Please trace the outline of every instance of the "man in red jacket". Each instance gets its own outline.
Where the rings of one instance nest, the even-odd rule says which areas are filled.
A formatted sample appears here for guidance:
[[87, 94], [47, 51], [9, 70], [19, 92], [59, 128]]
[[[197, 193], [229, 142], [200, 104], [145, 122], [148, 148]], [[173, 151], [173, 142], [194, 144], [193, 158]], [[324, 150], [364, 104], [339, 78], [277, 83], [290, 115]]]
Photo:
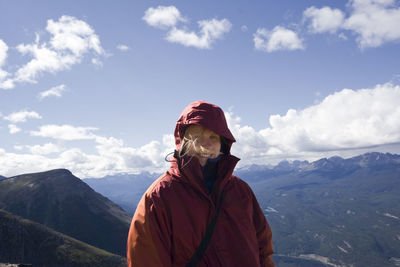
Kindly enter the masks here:
[[250, 187], [243, 181], [232, 174], [239, 159], [230, 154], [230, 148], [235, 139], [228, 128], [223, 111], [216, 105], [202, 101], [197, 101], [186, 107], [176, 124], [175, 135], [176, 150], [169, 170], [152, 184], [143, 196], [135, 212], [130, 228], [127, 245], [128, 266], [143, 267], [180, 266], [213, 266], [240, 267], [275, 266], [272, 259], [273, 250], [271, 229]]

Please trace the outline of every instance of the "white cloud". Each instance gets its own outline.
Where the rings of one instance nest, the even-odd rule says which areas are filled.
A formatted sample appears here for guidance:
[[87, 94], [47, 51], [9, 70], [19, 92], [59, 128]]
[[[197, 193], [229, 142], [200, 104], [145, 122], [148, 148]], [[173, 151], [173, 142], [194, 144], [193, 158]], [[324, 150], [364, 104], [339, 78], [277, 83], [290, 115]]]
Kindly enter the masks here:
[[9, 74], [9, 73], [4, 70], [3, 71], [3, 66], [5, 65], [7, 57], [8, 46], [7, 45], [4, 41], [0, 39], [0, 88], [2, 88], [9, 89], [10, 85], [11, 84], [6, 84], [5, 80]]
[[[96, 144], [96, 152], [91, 154], [83, 152], [80, 148], [74, 148], [64, 149], [52, 143], [42, 145], [24, 146], [30, 153], [21, 154], [7, 153], [4, 149], [0, 149], [0, 174], [10, 176], [24, 173], [40, 171], [57, 168], [67, 168], [80, 178], [95, 177], [101, 177], [121, 172], [130, 173], [136, 173], [144, 171], [161, 172], [168, 168], [169, 163], [165, 162], [164, 158], [169, 152], [173, 151], [174, 141], [172, 135], [167, 135], [163, 136], [163, 144], [157, 141], [153, 141], [141, 147], [136, 148], [125, 146], [122, 140], [112, 137], [105, 137], [99, 136], [86, 132], [72, 138], [63, 137], [58, 139], [73, 140], [91, 138]], [[54, 137], [57, 133], [53, 132], [51, 133], [43, 134], [43, 136]], [[18, 146], [18, 150], [22, 150], [23, 146]], [[47, 157], [50, 153], [53, 157]]]
[[[55, 159], [49, 158], [46, 160], [57, 166], [62, 166], [69, 169], [83, 177], [101, 177], [109, 174], [121, 172], [159, 171], [167, 167], [164, 158], [168, 152], [173, 151], [174, 143], [174, 139], [172, 135], [165, 135], [163, 138], [163, 144], [157, 141], [153, 141], [139, 148], [134, 148], [125, 146], [123, 140], [112, 137], [103, 137], [92, 133], [97, 128], [87, 127], [76, 127], [69, 125], [47, 125], [40, 127], [40, 131], [31, 132], [31, 135], [51, 138], [68, 141], [77, 140], [93, 140], [96, 144], [96, 154], [88, 154], [77, 148], [71, 148], [64, 151]], [[59, 147], [50, 143], [43, 146], [26, 146], [32, 154], [43, 155], [49, 153], [57, 153], [61, 151]], [[44, 158], [40, 157], [41, 161]]]
[[229, 20], [225, 19], [217, 20], [218, 19], [202, 20], [197, 22], [200, 29], [199, 34], [193, 31], [189, 31], [186, 27], [182, 28], [177, 27], [178, 22], [187, 22], [187, 19], [181, 16], [180, 12], [176, 7], [172, 6], [167, 7], [163, 6], [159, 6], [156, 8], [151, 8], [147, 9], [143, 18], [148, 24], [154, 27], [168, 30], [167, 34], [165, 39], [170, 42], [181, 44], [190, 47], [195, 47], [201, 49], [210, 49], [212, 44], [217, 40], [222, 38], [225, 33], [229, 32], [232, 26]]
[[40, 145], [26, 146], [32, 154], [45, 155], [56, 153], [60, 152], [62, 150], [59, 146], [52, 143], [47, 143], [43, 145]]
[[333, 9], [329, 7], [324, 7], [319, 9], [313, 6], [306, 9], [303, 13], [303, 17], [307, 20], [311, 20], [311, 24], [309, 26], [309, 30], [314, 33], [320, 33], [329, 32], [333, 33], [337, 31], [344, 21], [344, 14], [341, 10], [337, 9]]
[[129, 46], [121, 44], [122, 45], [118, 45], [117, 48], [118, 50], [123, 51], [128, 51], [130, 49]]
[[58, 21], [48, 20], [46, 30], [53, 35], [50, 41], [50, 45], [57, 51], [70, 51], [74, 55], [79, 58], [85, 53], [91, 50], [100, 55], [104, 53], [102, 46], [101, 48], [99, 37], [95, 34], [93, 29], [85, 21], [79, 20], [73, 17], [64, 15]]
[[[389, 83], [370, 88], [356, 90], [344, 89], [326, 97], [316, 104], [301, 110], [290, 109], [283, 115], [272, 115], [269, 119], [270, 125], [260, 130], [256, 130], [251, 126], [243, 124], [239, 117], [230, 112], [226, 113], [228, 124], [237, 141], [232, 148], [232, 153], [241, 158], [241, 165], [256, 163], [261, 164], [276, 163], [284, 159], [303, 159], [314, 160], [323, 157], [336, 155], [343, 156], [347, 155], [351, 152], [370, 150], [379, 151], [378, 148], [386, 145], [385, 150], [400, 142], [400, 86]], [[87, 140], [94, 143], [95, 152], [87, 153], [77, 147], [61, 148], [54, 144], [24, 146], [30, 153], [10, 153], [0, 148], [0, 174], [8, 176], [29, 172], [40, 171], [57, 168], [67, 168], [79, 177], [100, 177], [121, 172], [134, 173], [145, 171], [162, 172], [170, 165], [164, 161], [164, 157], [174, 149], [174, 137], [170, 134], [162, 136], [162, 141], [153, 141], [140, 147], [128, 147], [121, 139], [96, 135], [92, 132], [97, 128], [87, 127], [76, 127], [68, 125], [47, 125], [42, 127], [31, 135], [53, 138], [59, 140]]]
[[303, 41], [298, 37], [297, 33], [289, 29], [280, 26], [276, 26], [272, 31], [268, 31], [267, 29], [263, 28], [259, 28], [254, 35], [253, 42], [254, 40], [255, 48], [258, 50], [269, 52], [274, 52], [280, 50], [299, 50], [304, 49]]
[[289, 110], [285, 116], [276, 115], [270, 117], [271, 128], [266, 129], [261, 132], [264, 137], [268, 140], [270, 144], [276, 145], [283, 141], [287, 150], [294, 149], [298, 151], [304, 150], [309, 151], [330, 150], [349, 149], [392, 143], [400, 141], [400, 108], [398, 104], [400, 100], [400, 86], [395, 86], [391, 84], [377, 85], [374, 89], [363, 89], [355, 91], [348, 88], [327, 97], [319, 104], [299, 111], [293, 110]]
[[0, 39], [0, 81], [4, 80], [8, 74], [8, 73], [3, 70], [2, 69], [6, 61], [7, 57], [8, 46], [7, 45], [4, 41]]
[[277, 157], [288, 158], [294, 155], [298, 157], [309, 157], [320, 158], [323, 153], [331, 153], [340, 154], [340, 151], [353, 150], [396, 143], [400, 143], [400, 90], [400, 86], [387, 83], [371, 89], [364, 89], [356, 90], [344, 89], [327, 97], [319, 103], [302, 110], [289, 109], [285, 115], [274, 115], [269, 118], [270, 127], [257, 131], [249, 126], [242, 126], [239, 119], [228, 113], [227, 120], [234, 135], [237, 139], [237, 143], [233, 147], [233, 151], [247, 163], [259, 161]]
[[34, 111], [23, 110], [21, 111], [12, 113], [7, 116], [4, 117], [4, 119], [9, 121], [13, 123], [26, 122], [27, 119], [30, 118], [36, 119], [40, 119], [42, 118], [38, 113]]
[[9, 177], [15, 175], [34, 172], [39, 171], [43, 171], [53, 169], [61, 166], [52, 165], [52, 162], [44, 156], [29, 154], [23, 154], [9, 153], [4, 150], [0, 148], [0, 159], [2, 163], [0, 167], [0, 173], [5, 176]]
[[247, 125], [241, 125], [241, 120], [239, 117], [235, 117], [230, 111], [225, 114], [230, 129], [235, 137], [237, 141], [232, 147], [233, 148], [232, 153], [240, 157], [253, 158], [259, 155], [265, 154], [265, 151], [259, 151], [268, 146], [268, 144], [262, 137], [258, 132], [251, 127]]
[[343, 25], [343, 28], [354, 32], [358, 35], [357, 40], [361, 48], [372, 47], [377, 47], [387, 42], [400, 40], [400, 9], [394, 0], [352, 0], [348, 3], [352, 9], [352, 12], [350, 16]]
[[[328, 32], [333, 33], [339, 30], [348, 30], [355, 35], [360, 48], [374, 47], [378, 47], [388, 42], [400, 40], [400, 15], [400, 8], [395, 0], [350, 0], [347, 5], [349, 10], [347, 18], [344, 17], [344, 12], [338, 9], [333, 9], [329, 7], [319, 8], [311, 7], [305, 10], [303, 14], [304, 19], [311, 22], [309, 29], [314, 33], [321, 33]], [[343, 33], [339, 33], [339, 38], [344, 37]]]
[[[7, 56], [8, 47], [6, 43], [2, 40], [0, 38], [0, 67], [2, 67], [5, 63]], [[1, 75], [0, 78], [2, 77]]]
[[100, 155], [105, 158], [108, 158], [110, 162], [119, 162], [116, 165], [120, 166], [120, 168], [133, 169], [138, 169], [155, 168], [163, 164], [163, 160], [165, 155], [164, 146], [157, 141], [153, 141], [143, 146], [138, 148], [126, 147], [122, 140], [111, 137], [112, 138], [99, 137], [95, 139], [98, 144], [96, 147], [99, 154]]
[[219, 20], [214, 19], [208, 20], [199, 21], [198, 24], [200, 28], [200, 32], [198, 35], [194, 32], [188, 32], [185, 30], [174, 28], [167, 33], [166, 39], [168, 41], [181, 44], [185, 46], [190, 46], [202, 49], [210, 49], [212, 44], [218, 39], [221, 39], [224, 34], [230, 31], [232, 26], [230, 22], [226, 19]]
[[27, 45], [20, 44], [16, 47], [18, 51], [23, 54], [31, 54], [33, 57], [33, 59], [25, 65], [18, 69], [15, 76], [12, 80], [13, 84], [17, 82], [20, 83], [26, 82], [33, 83], [37, 83], [36, 79], [39, 74], [43, 72], [47, 72], [54, 73], [62, 70], [67, 69], [73, 64], [77, 63], [75, 57], [60, 57], [57, 52], [53, 50], [48, 48], [44, 45], [39, 45], [39, 37], [37, 36], [35, 43]]
[[95, 139], [97, 136], [91, 132], [97, 130], [97, 128], [89, 127], [77, 127], [69, 125], [45, 125], [40, 127], [39, 131], [32, 131], [29, 133], [33, 136], [37, 136], [51, 138], [61, 140], [66, 140], [70, 141], [75, 140], [80, 140]]
[[[48, 20], [46, 29], [51, 35], [50, 41], [41, 43], [38, 34], [36, 40], [31, 44], [21, 44], [16, 47], [18, 51], [24, 55], [31, 55], [33, 59], [18, 69], [14, 75], [1, 83], [0, 87], [8, 89], [15, 87], [15, 83], [36, 83], [39, 76], [45, 72], [54, 73], [69, 69], [74, 65], [81, 62], [85, 54], [91, 52], [96, 56], [106, 55], [101, 45], [99, 38], [94, 32], [90, 25], [83, 21], [71, 16], [61, 16], [58, 21]], [[99, 62], [97, 57], [95, 63]]]
[[47, 97], [51, 97], [52, 96], [57, 97], [61, 97], [63, 92], [65, 91], [66, 86], [63, 84], [57, 86], [50, 88], [51, 89], [39, 93], [39, 99], [41, 100]]
[[19, 151], [23, 150], [23, 146], [19, 145], [14, 145], [14, 149]]
[[151, 26], [159, 28], [174, 27], [179, 21], [183, 22], [187, 21], [181, 15], [179, 10], [174, 6], [159, 6], [156, 8], [152, 8], [152, 7], [146, 10], [143, 19], [144, 20]]
[[22, 130], [14, 124], [10, 124], [8, 125], [9, 131], [10, 134], [14, 134], [19, 132]]

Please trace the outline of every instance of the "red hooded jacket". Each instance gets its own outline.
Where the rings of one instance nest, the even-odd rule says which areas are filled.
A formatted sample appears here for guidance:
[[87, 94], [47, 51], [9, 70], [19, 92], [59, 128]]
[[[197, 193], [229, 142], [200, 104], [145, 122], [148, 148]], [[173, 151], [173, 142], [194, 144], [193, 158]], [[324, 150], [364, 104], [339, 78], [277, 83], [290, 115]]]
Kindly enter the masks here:
[[179, 151], [186, 127], [191, 124], [197, 124], [212, 130], [227, 140], [229, 152], [221, 156], [218, 162], [217, 177], [211, 193], [207, 192], [198, 158], [187, 156], [174, 158], [169, 170], [152, 184], [143, 196], [136, 209], [129, 232], [127, 246], [127, 258], [129, 266], [140, 267], [185, 266], [197, 249], [216, 210], [216, 206], [221, 190], [226, 192], [210, 243], [198, 266], [215, 266], [240, 267], [275, 266], [272, 260], [273, 251], [271, 230], [259, 205], [250, 187], [243, 181], [232, 174], [235, 166], [239, 159], [229, 154], [230, 147], [235, 140], [228, 128], [223, 111], [215, 105], [202, 101], [197, 101], [186, 107], [177, 123], [175, 131], [175, 143]]

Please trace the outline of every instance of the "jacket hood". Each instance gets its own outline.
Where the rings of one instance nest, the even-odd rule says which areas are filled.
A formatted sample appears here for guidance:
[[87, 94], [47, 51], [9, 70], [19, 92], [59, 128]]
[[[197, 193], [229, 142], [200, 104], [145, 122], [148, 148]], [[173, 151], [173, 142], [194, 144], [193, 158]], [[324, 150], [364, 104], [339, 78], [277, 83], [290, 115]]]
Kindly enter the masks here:
[[188, 105], [183, 111], [177, 122], [174, 134], [175, 138], [175, 142], [177, 150], [180, 148], [184, 135], [186, 129], [189, 125], [194, 124], [200, 125], [213, 131], [225, 139], [227, 143], [229, 153], [232, 143], [236, 141], [229, 129], [226, 120], [224, 113], [220, 107], [211, 103], [204, 101], [197, 101]]

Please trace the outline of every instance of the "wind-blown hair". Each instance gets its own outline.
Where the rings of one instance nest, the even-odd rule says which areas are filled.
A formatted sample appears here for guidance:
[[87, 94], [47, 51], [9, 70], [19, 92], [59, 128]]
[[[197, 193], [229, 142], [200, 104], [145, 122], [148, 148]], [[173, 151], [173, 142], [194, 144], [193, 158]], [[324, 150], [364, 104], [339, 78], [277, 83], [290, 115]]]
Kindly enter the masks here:
[[[185, 132], [181, 145], [179, 149], [178, 154], [179, 157], [183, 157], [187, 155], [192, 156], [194, 155], [190, 155], [190, 152], [194, 150], [195, 143], [198, 137], [192, 135], [191, 131], [189, 130], [190, 126], [186, 128]], [[229, 150], [229, 148], [227, 140], [223, 137], [219, 135], [221, 145], [220, 154], [227, 154]], [[200, 147], [202, 153], [207, 154], [209, 154], [213, 152], [203, 147]]]

